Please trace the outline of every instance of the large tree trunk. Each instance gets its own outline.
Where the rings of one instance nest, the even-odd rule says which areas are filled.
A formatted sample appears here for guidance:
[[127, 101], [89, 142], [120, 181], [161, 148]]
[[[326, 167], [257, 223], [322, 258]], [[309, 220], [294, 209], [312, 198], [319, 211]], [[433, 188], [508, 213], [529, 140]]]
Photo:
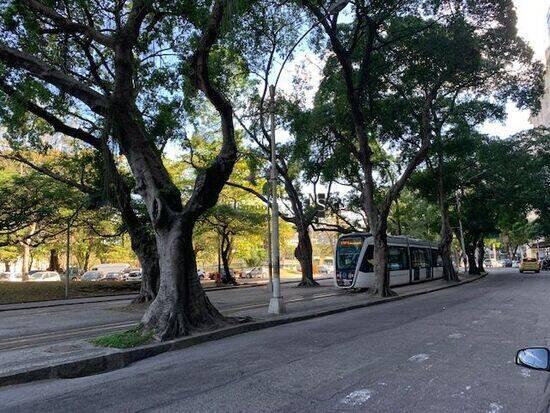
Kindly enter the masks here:
[[477, 240], [474, 241], [474, 242], [466, 244], [466, 255], [468, 259], [468, 273], [472, 275], [479, 275], [480, 271], [477, 265], [476, 256], [476, 252]]
[[87, 272], [89, 267], [89, 263], [91, 254], [91, 250], [89, 247], [86, 252], [84, 258], [83, 266], [82, 270], [85, 272]]
[[57, 249], [51, 249], [50, 252], [49, 264], [47, 270], [50, 271], [55, 271], [61, 274], [63, 271], [60, 264], [59, 257]]
[[231, 235], [226, 233], [222, 233], [221, 254], [221, 258], [222, 262], [223, 272], [221, 279], [222, 283], [227, 284], [231, 284], [236, 285], [237, 283], [235, 279], [232, 275], [230, 271], [230, 257], [232, 245]]
[[390, 275], [387, 263], [388, 250], [387, 239], [387, 217], [382, 217], [379, 215], [374, 219], [370, 219], [371, 223], [371, 230], [373, 238], [374, 246], [373, 258], [374, 262], [374, 286], [371, 292], [372, 295], [383, 297], [395, 296], [398, 294], [390, 288]]
[[438, 165], [437, 169], [438, 181], [438, 191], [441, 223], [440, 232], [439, 252], [443, 262], [443, 278], [448, 281], [458, 282], [459, 280], [458, 275], [452, 263], [451, 250], [451, 246], [453, 238], [453, 234], [449, 216], [449, 207], [445, 189], [443, 171], [443, 165], [444, 159], [441, 144], [441, 137], [439, 137], [438, 154]]
[[197, 274], [195, 257], [192, 242], [192, 223], [187, 223], [180, 217], [172, 217], [172, 225], [157, 231], [157, 243], [161, 273], [161, 279], [158, 294], [146, 312], [141, 322], [143, 327], [154, 332], [156, 338], [163, 340], [189, 334], [194, 331], [214, 328], [222, 325], [227, 321], [215, 308], [210, 302], [203, 290]]
[[308, 229], [307, 227], [297, 226], [298, 238], [298, 244], [294, 252], [295, 257], [299, 261], [301, 270], [302, 278], [301, 282], [298, 285], [298, 287], [315, 287], [320, 285], [313, 279], [313, 267], [312, 256], [313, 252], [312, 245]]
[[483, 238], [480, 238], [477, 244], [477, 251], [478, 269], [480, 273], [485, 272], [484, 265], [485, 250], [485, 246]]
[[22, 267], [21, 271], [22, 277], [22, 281], [27, 281], [29, 280], [28, 275], [30, 263], [30, 247], [29, 243], [25, 241], [21, 243], [23, 251], [22, 258]]
[[5, 271], [7, 272], [11, 272], [11, 266], [9, 261], [4, 261]]
[[118, 171], [112, 153], [103, 140], [102, 145], [103, 158], [108, 184], [112, 184], [113, 188], [110, 194], [111, 199], [121, 213], [121, 217], [127, 228], [131, 243], [132, 249], [138, 258], [142, 272], [142, 280], [139, 295], [132, 301], [135, 303], [149, 302], [155, 299], [158, 289], [160, 280], [160, 274], [155, 236], [152, 229], [149, 221], [143, 217], [138, 217], [132, 205], [131, 194], [130, 189]]
[[[139, 295], [132, 301], [135, 303], [149, 302], [155, 299], [159, 287], [160, 279], [160, 271], [157, 251], [156, 242], [153, 235], [145, 234], [132, 234], [131, 239], [132, 249], [136, 254], [140, 263], [142, 275], [141, 285]], [[139, 242], [141, 240], [144, 242]]]
[[460, 280], [452, 262], [452, 253], [451, 248], [453, 235], [452, 234], [452, 229], [450, 224], [448, 208], [443, 208], [441, 219], [441, 227], [439, 249], [443, 263], [443, 276], [445, 280], [456, 282]]

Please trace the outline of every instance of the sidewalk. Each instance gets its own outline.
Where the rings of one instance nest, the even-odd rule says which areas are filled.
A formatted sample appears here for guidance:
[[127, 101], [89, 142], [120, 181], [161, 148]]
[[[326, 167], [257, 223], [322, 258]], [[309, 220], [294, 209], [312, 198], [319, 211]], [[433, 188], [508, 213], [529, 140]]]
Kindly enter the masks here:
[[[454, 287], [482, 278], [463, 276], [460, 284], [450, 284], [440, 280], [396, 288], [399, 296], [381, 299], [371, 297], [364, 293], [354, 293], [337, 289], [326, 285], [317, 289], [297, 289], [287, 286], [283, 291], [287, 310], [286, 314], [279, 316], [267, 316], [267, 300], [268, 292], [256, 290], [255, 295], [262, 295], [262, 299], [247, 300], [243, 295], [241, 302], [228, 305], [217, 305], [225, 315], [251, 316], [254, 322], [230, 326], [219, 330], [178, 339], [163, 343], [156, 343], [134, 349], [123, 350], [93, 347], [87, 339], [64, 340], [55, 344], [23, 345], [17, 348], [0, 352], [0, 386], [51, 378], [67, 378], [84, 376], [124, 367], [136, 361], [168, 351], [184, 348], [201, 343], [247, 332], [350, 310], [384, 303]], [[110, 332], [127, 329], [137, 322], [132, 320], [106, 330], [98, 326], [97, 331], [91, 330], [91, 335], [100, 336]], [[9, 338], [1, 343], [9, 346]], [[17, 342], [20, 338], [14, 338], [12, 342]], [[42, 334], [35, 334], [39, 339]]]

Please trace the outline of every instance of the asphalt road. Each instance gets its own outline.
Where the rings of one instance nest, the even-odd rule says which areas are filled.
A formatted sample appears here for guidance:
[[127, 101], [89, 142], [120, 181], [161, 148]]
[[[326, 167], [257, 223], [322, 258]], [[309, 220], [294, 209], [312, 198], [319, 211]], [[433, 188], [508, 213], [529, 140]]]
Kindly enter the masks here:
[[545, 397], [545, 389], [550, 373], [525, 370], [513, 364], [515, 351], [521, 347], [550, 344], [550, 273], [519, 275], [516, 270], [491, 273], [483, 280], [459, 287], [395, 302], [246, 334], [151, 358], [124, 369], [91, 377], [67, 380], [54, 380], [0, 389], [0, 412], [124, 412], [147, 411], [184, 412], [260, 412], [269, 411], [292, 412], [357, 411], [388, 412], [535, 412]]

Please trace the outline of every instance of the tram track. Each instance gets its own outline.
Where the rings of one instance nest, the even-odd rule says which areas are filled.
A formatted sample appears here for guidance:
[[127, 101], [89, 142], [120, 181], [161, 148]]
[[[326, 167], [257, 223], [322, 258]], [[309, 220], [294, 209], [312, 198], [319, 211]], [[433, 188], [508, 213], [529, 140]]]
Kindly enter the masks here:
[[[0, 351], [24, 349], [44, 345], [54, 345], [64, 342], [68, 340], [93, 338], [104, 333], [113, 333], [125, 330], [138, 324], [139, 318], [135, 320], [103, 324], [74, 328], [68, 330], [38, 333], [22, 336], [15, 338], [0, 339]], [[224, 308], [221, 305], [221, 311], [228, 315], [238, 313], [244, 311], [267, 307], [265, 299], [245, 305], [234, 305]], [[338, 292], [324, 293], [295, 297], [285, 300], [286, 304], [305, 302], [329, 298], [342, 295], [342, 292]]]

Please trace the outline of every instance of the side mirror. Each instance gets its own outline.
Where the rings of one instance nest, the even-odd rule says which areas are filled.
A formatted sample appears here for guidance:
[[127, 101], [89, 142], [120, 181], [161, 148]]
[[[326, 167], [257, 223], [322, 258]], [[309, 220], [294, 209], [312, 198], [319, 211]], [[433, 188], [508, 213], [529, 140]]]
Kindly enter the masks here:
[[546, 348], [542, 347], [533, 347], [531, 348], [526, 348], [518, 351], [516, 357], [516, 364], [525, 367], [532, 369], [549, 371], [550, 350]]

